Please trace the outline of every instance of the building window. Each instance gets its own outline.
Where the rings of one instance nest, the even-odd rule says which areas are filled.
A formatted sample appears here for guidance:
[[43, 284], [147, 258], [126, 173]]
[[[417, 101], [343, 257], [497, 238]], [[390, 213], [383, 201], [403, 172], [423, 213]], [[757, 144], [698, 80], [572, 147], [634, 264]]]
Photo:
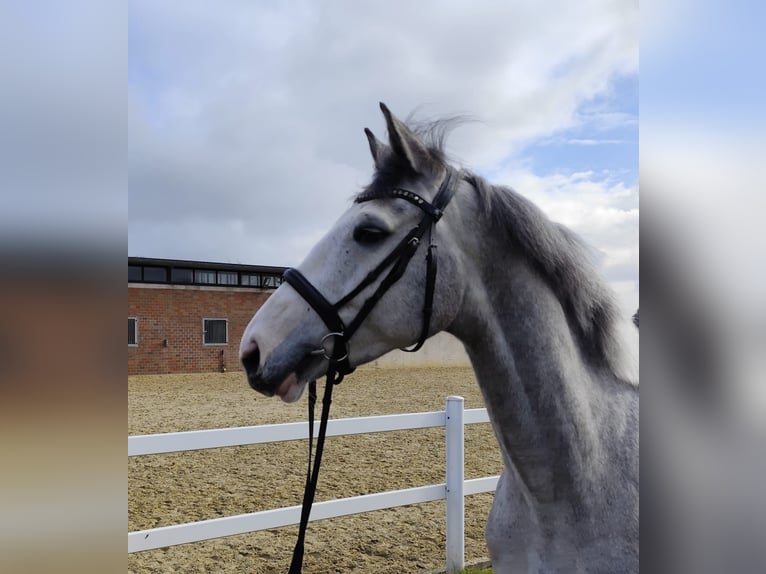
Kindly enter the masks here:
[[193, 282], [193, 273], [191, 269], [185, 268], [173, 268], [171, 271], [171, 279], [172, 283], [189, 284]]
[[206, 345], [220, 345], [228, 343], [228, 321], [225, 319], [203, 319], [203, 343]]
[[137, 346], [137, 317], [128, 317], [128, 346]]
[[245, 286], [254, 287], [261, 287], [261, 276], [258, 274], [247, 274], [243, 273], [241, 276], [241, 285]]
[[143, 269], [143, 279], [145, 282], [162, 283], [167, 283], [167, 269], [163, 267], [153, 267], [145, 266]]
[[278, 287], [281, 283], [281, 276], [273, 275], [263, 275], [263, 287], [268, 288], [274, 288]]
[[223, 271], [218, 271], [218, 284], [223, 285], [237, 285], [238, 281], [238, 276], [237, 272]]
[[142, 281], [142, 267], [135, 265], [128, 265], [128, 282], [138, 282]]
[[216, 271], [198, 270], [194, 270], [194, 282], [204, 284], [216, 284]]

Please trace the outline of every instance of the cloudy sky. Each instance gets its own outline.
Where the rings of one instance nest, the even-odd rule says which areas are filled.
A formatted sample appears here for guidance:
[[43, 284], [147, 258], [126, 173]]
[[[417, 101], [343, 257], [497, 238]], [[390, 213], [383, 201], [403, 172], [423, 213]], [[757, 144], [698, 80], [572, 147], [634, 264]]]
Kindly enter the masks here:
[[531, 198], [553, 218], [575, 229], [596, 249], [599, 266], [618, 294], [626, 314], [638, 306], [638, 60], [639, 18], [638, 1], [417, 1], [357, 2], [353, 1], [225, 2], [129, 1], [129, 255], [286, 266], [297, 264], [349, 204], [350, 198], [371, 176], [372, 166], [362, 128], [369, 127], [381, 138], [386, 134], [377, 102], [384, 101], [401, 118], [414, 111], [421, 117], [463, 114], [475, 119], [452, 132], [447, 150], [464, 165]]

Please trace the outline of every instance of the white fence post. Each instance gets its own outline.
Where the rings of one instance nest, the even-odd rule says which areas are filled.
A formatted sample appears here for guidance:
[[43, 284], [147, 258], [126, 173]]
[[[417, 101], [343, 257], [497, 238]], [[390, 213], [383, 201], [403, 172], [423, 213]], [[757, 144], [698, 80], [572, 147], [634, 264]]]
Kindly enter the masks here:
[[464, 398], [459, 396], [449, 396], [446, 401], [446, 570], [448, 574], [460, 571], [464, 568], [464, 418]]

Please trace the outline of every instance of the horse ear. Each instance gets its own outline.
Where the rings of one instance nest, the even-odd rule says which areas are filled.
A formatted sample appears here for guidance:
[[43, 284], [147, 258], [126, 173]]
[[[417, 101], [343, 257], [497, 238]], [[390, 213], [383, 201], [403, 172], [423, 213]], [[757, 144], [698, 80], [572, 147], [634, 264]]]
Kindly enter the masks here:
[[390, 152], [388, 146], [376, 138], [372, 131], [365, 127], [364, 131], [367, 137], [371, 154], [375, 164], [376, 169], [380, 170], [383, 164], [385, 158]]
[[428, 150], [420, 140], [404, 123], [394, 116], [384, 103], [380, 101], [380, 107], [386, 120], [390, 146], [394, 153], [407, 162], [407, 163], [416, 173], [423, 174], [427, 173], [430, 163]]

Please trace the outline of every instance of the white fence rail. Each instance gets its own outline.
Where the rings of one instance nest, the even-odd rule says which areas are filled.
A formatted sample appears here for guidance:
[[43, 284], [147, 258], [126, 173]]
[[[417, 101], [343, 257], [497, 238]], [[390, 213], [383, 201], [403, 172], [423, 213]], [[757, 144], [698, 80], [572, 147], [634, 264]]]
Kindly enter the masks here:
[[[447, 573], [464, 568], [464, 496], [494, 491], [499, 476], [491, 476], [469, 480], [464, 480], [464, 425], [489, 422], [486, 409], [464, 409], [463, 397], [453, 396], [447, 398], [445, 411], [340, 419], [328, 421], [327, 436], [335, 436], [438, 427], [446, 427], [446, 483], [385, 492], [315, 503], [309, 520], [313, 521], [425, 502], [446, 499], [446, 553]], [[127, 533], [129, 553], [298, 524], [300, 520], [300, 506], [288, 507], [137, 531]], [[135, 456], [296, 440], [308, 438], [308, 425], [304, 422], [133, 436], [128, 436], [128, 456]], [[318, 433], [318, 421], [314, 429]]]

